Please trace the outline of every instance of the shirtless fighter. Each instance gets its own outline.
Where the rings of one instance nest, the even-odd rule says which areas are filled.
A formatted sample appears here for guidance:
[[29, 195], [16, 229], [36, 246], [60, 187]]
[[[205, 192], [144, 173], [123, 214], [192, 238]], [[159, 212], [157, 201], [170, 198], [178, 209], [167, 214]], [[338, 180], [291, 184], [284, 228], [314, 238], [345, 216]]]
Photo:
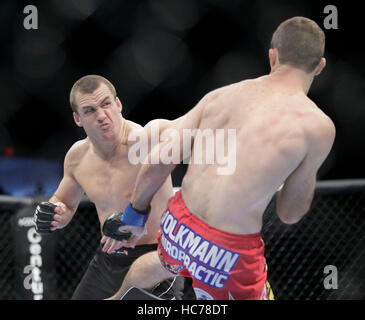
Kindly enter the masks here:
[[[85, 191], [90, 201], [95, 204], [101, 228], [109, 216], [124, 209], [130, 200], [131, 195], [140, 165], [132, 165], [128, 160], [127, 156], [130, 144], [127, 138], [130, 133], [140, 129], [150, 133], [149, 129], [124, 119], [121, 114], [122, 105], [116, 94], [114, 86], [105, 78], [95, 75], [88, 75], [78, 80], [73, 87], [70, 94], [70, 102], [75, 123], [86, 131], [87, 137], [75, 143], [66, 154], [64, 162], [64, 176], [54, 195], [45, 203], [40, 204], [35, 213], [35, 222], [37, 230], [41, 233], [48, 233], [65, 227], [71, 220]], [[153, 198], [151, 205], [151, 218], [146, 225], [146, 233], [138, 240], [137, 245], [134, 249], [121, 249], [122, 242], [103, 236], [101, 240], [101, 245], [74, 293], [72, 299], [103, 299], [113, 294], [119, 287], [132, 262], [141, 255], [157, 248], [157, 235], [161, 214], [166, 207], [168, 199], [174, 194], [170, 176]], [[181, 285], [181, 277], [161, 284], [155, 291], [156, 295], [165, 291], [171, 296], [172, 290], [177, 291]], [[173, 282], [174, 287], [168, 290]], [[120, 234], [119, 241], [124, 238]]]
[[[323, 32], [315, 22], [303, 17], [295, 17], [281, 23], [273, 35], [269, 55], [271, 70], [270, 74], [220, 88], [209, 93], [191, 110], [177, 122], [175, 128], [180, 134], [180, 150], [191, 149], [191, 161], [179, 192], [169, 200], [168, 207], [161, 219], [158, 250], [142, 256], [133, 263], [120, 289], [111, 299], [118, 299], [132, 286], [148, 289], [160, 281], [178, 274], [192, 277], [194, 289], [198, 299], [269, 299], [264, 254], [264, 243], [261, 237], [262, 215], [276, 191], [283, 185], [277, 197], [277, 214], [284, 223], [290, 224], [297, 223], [309, 210], [314, 194], [317, 172], [330, 151], [335, 137], [335, 128], [332, 122], [307, 96], [312, 80], [321, 72], [325, 65], [324, 53], [325, 37]], [[196, 144], [191, 148], [191, 142], [184, 139], [183, 130], [194, 129], [202, 130], [207, 129], [236, 129], [236, 152], [229, 152], [228, 157], [237, 156], [237, 167], [232, 175], [217, 175], [218, 164], [195, 164], [194, 157], [201, 152]], [[148, 209], [152, 197], [164, 182], [176, 164], [165, 164], [166, 151], [161, 152], [170, 141], [160, 143], [160, 151], [160, 163], [142, 165], [130, 203], [124, 213], [135, 219]], [[132, 230], [123, 222], [118, 230]], [[203, 155], [207, 151], [207, 158], [211, 151], [203, 149]], [[134, 240], [125, 245], [133, 245]], [[181, 151], [180, 161], [184, 157]]]

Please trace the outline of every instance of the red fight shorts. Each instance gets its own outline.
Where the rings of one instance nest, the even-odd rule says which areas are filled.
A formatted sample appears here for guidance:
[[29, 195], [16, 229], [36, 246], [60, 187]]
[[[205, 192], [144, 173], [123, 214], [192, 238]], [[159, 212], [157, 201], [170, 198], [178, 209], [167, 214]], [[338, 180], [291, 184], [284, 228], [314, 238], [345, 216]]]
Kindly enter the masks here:
[[172, 273], [192, 278], [197, 299], [204, 300], [229, 300], [233, 299], [240, 300], [266, 300], [273, 298], [270, 287], [266, 280], [267, 276], [267, 270], [264, 255], [264, 244], [260, 233], [245, 235], [232, 234], [212, 227], [192, 214], [186, 206], [182, 198], [180, 189], [169, 201], [167, 209], [161, 219], [161, 229], [158, 235], [158, 252], [162, 265]]

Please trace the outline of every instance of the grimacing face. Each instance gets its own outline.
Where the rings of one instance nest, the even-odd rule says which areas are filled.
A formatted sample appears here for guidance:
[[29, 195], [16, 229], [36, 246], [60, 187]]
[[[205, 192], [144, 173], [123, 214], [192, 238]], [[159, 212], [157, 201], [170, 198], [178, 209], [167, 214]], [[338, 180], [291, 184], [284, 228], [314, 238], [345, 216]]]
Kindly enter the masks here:
[[121, 122], [121, 114], [122, 106], [118, 98], [114, 98], [114, 97], [110, 90], [105, 84], [101, 84], [93, 93], [89, 94], [76, 93], [76, 101], [78, 113], [73, 113], [75, 122], [79, 127], [83, 127], [87, 135], [93, 137], [99, 137], [108, 138], [119, 133]]

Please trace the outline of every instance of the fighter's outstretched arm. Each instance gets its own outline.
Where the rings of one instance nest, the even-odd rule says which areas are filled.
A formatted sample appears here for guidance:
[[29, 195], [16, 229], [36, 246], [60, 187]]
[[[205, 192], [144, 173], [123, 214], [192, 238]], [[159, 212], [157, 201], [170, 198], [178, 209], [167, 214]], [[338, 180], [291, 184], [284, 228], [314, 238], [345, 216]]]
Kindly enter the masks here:
[[[120, 220], [124, 225], [118, 228], [119, 232], [131, 232], [132, 236], [125, 243], [125, 247], [134, 247], [135, 245], [145, 232], [144, 226], [148, 218], [150, 204], [154, 195], [174, 169], [184, 158], [189, 157], [193, 146], [195, 129], [199, 128], [201, 118], [206, 104], [210, 98], [210, 94], [208, 94], [192, 109], [185, 115], [178, 119], [178, 121], [173, 121], [174, 125], [165, 130], [161, 136], [161, 142], [155, 146], [149, 154], [147, 163], [142, 165], [137, 177], [134, 191], [131, 198], [131, 202], [127, 207]], [[113, 223], [118, 226], [117, 222], [107, 220], [104, 225], [107, 227]], [[191, 130], [190, 134], [184, 134], [184, 130]], [[108, 236], [112, 238], [113, 234]]]
[[[193, 130], [198, 128], [203, 110], [203, 104], [199, 104], [184, 116], [177, 122], [175, 127], [166, 130], [161, 138], [163, 141], [154, 147], [149, 156], [149, 160], [147, 164], [142, 165], [138, 175], [133, 193], [131, 199], [131, 207], [142, 212], [147, 210], [151, 202], [154, 195], [159, 189], [166, 179], [180, 162], [185, 158], [190, 156], [194, 140], [194, 134], [186, 135], [184, 140], [183, 130]], [[133, 235], [125, 246], [134, 245], [139, 238], [139, 235], [134, 228]], [[155, 163], [152, 162], [157, 159], [159, 161]], [[176, 157], [170, 155], [175, 153]], [[126, 225], [124, 228], [129, 229]], [[186, 139], [187, 135], [190, 138]]]

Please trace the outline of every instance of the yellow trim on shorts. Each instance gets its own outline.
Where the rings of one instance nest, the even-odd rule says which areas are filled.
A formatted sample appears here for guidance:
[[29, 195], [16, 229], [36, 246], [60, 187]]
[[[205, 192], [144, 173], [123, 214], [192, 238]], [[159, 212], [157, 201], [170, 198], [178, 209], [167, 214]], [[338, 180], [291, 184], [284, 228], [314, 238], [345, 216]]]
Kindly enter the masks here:
[[[267, 290], [269, 300], [275, 300], [273, 291], [271, 286], [269, 282], [266, 279], [266, 283], [265, 283]], [[265, 265], [265, 271], [268, 271], [268, 266], [266, 262]]]
[[267, 280], [265, 284], [266, 285], [268, 296], [268, 300], [275, 300], [274, 294], [270, 284]]

